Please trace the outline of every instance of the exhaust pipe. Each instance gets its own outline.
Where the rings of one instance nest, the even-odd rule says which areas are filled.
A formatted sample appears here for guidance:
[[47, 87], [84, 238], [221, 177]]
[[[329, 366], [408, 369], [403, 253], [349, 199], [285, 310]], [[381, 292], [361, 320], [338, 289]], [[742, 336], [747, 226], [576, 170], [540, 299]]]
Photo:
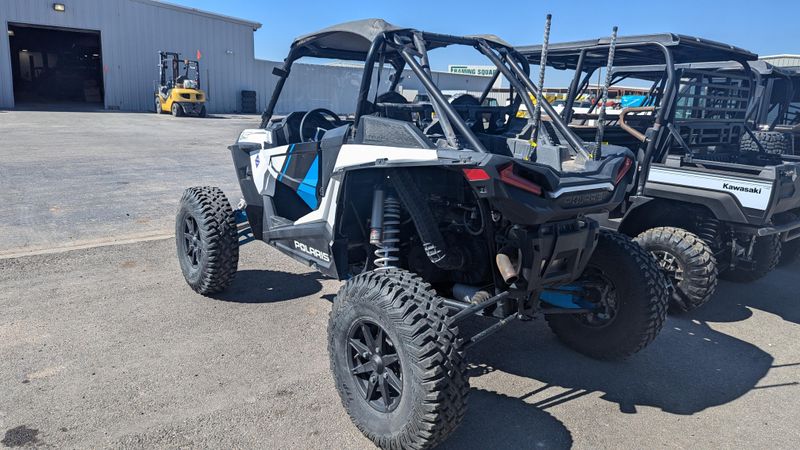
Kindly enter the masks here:
[[519, 278], [519, 267], [514, 263], [509, 255], [513, 253], [516, 253], [517, 260], [519, 261], [519, 251], [510, 247], [504, 247], [496, 256], [496, 266], [501, 276], [506, 283], [510, 285], [515, 283]]

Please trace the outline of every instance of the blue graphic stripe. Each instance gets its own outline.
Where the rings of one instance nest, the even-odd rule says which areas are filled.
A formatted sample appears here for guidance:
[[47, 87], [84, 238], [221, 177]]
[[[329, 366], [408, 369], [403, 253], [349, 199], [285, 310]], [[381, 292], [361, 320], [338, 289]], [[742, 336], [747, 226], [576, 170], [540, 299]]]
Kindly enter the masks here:
[[289, 167], [290, 162], [292, 157], [292, 153], [295, 147], [295, 144], [291, 144], [287, 152], [287, 158], [283, 166], [283, 168], [280, 174], [279, 173], [278, 181], [281, 181]]
[[319, 165], [318, 167], [319, 155], [314, 160], [305, 177], [298, 186], [297, 193], [306, 204], [313, 209], [318, 208], [318, 200], [316, 194], [319, 176]]

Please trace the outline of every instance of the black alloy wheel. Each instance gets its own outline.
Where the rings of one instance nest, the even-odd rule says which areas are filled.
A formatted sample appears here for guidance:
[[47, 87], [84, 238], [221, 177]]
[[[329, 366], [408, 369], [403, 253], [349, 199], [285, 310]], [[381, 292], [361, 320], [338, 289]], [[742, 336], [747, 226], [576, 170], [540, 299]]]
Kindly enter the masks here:
[[370, 319], [363, 319], [353, 324], [349, 333], [348, 340], [350, 347], [349, 369], [354, 379], [354, 383], [365, 400], [371, 407], [380, 412], [388, 412], [394, 410], [401, 400], [403, 390], [401, 362], [394, 344], [382, 327]]

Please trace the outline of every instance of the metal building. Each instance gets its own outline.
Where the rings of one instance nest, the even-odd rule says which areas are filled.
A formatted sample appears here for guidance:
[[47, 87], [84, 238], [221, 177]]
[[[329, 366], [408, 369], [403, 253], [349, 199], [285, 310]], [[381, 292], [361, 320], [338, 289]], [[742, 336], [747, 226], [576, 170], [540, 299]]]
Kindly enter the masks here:
[[157, 76], [157, 51], [162, 50], [178, 52], [191, 59], [201, 56], [201, 87], [207, 91], [209, 112], [231, 112], [239, 110], [240, 91], [259, 87], [264, 82], [255, 80], [257, 75], [253, 34], [262, 24], [151, 0], [16, 0], [0, 0], [0, 24], [4, 29], [0, 36], [0, 108], [13, 108], [17, 105], [32, 104], [86, 103], [112, 110], [135, 111], [151, 110], [154, 106], [153, 93]]
[[796, 54], [781, 54], [777, 55], [762, 56], [759, 59], [767, 62], [777, 67], [790, 68], [800, 68], [800, 55]]
[[[153, 0], [0, 0], [0, 24], [6, 31], [0, 30], [0, 108], [65, 106], [71, 109], [76, 106], [126, 111], [153, 111], [155, 86], [158, 78], [158, 50], [178, 52], [188, 59], [201, 58], [201, 87], [207, 94], [209, 113], [231, 113], [241, 111], [241, 90], [257, 91], [257, 108], [264, 110], [277, 80], [271, 70], [280, 63], [256, 59], [254, 55], [254, 33], [262, 24]], [[362, 67], [309, 64], [295, 64], [276, 111], [280, 113], [323, 107], [345, 114], [353, 113], [362, 74]], [[434, 77], [441, 89], [468, 92], [481, 92], [488, 78], [435, 72]], [[422, 89], [411, 76], [401, 84], [404, 89]]]

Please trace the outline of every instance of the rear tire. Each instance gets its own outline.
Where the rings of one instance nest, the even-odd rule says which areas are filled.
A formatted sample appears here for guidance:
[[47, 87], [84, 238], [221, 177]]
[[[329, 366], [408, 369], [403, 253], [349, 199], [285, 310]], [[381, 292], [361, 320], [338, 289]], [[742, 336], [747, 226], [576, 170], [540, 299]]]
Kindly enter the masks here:
[[[448, 326], [446, 309], [441, 298], [417, 276], [401, 270], [388, 270], [363, 273], [347, 281], [335, 298], [328, 325], [329, 351], [331, 370], [343, 405], [354, 424], [379, 447], [391, 449], [409, 448], [424, 449], [440, 444], [460, 423], [464, 416], [469, 388], [465, 361], [458, 335], [458, 329]], [[363, 344], [373, 342], [375, 351]]]
[[232, 283], [237, 270], [239, 254], [238, 233], [232, 209], [223, 191], [216, 187], [193, 187], [184, 191], [176, 219], [176, 234], [177, 254], [184, 277], [191, 288], [202, 295], [209, 295], [222, 291]]
[[720, 278], [727, 281], [747, 283], [756, 281], [764, 277], [776, 267], [781, 258], [781, 238], [779, 234], [771, 236], [757, 237], [753, 250], [753, 262], [751, 267], [736, 267], [720, 273]]
[[[781, 249], [781, 256], [777, 266], [783, 267], [790, 265], [796, 261], [800, 255], [800, 238], [789, 241], [782, 242]], [[792, 222], [800, 218], [795, 214], [791, 213], [784, 217], [783, 223], [787, 223]]]
[[688, 311], [698, 308], [710, 300], [716, 288], [718, 273], [716, 259], [709, 245], [694, 234], [680, 228], [668, 227], [661, 227], [648, 230], [635, 238], [636, 242], [655, 257], [666, 278], [671, 281], [673, 288], [671, 299], [672, 305], [683, 311]]
[[[790, 134], [773, 131], [754, 131], [753, 133], [761, 144], [767, 153], [776, 154], [792, 154], [792, 137]], [[760, 149], [749, 133], [744, 132], [740, 141], [740, 150], [745, 151], [758, 152]]]
[[181, 117], [185, 116], [183, 108], [178, 104], [174, 102], [171, 108], [171, 114], [175, 117]]
[[598, 314], [548, 315], [546, 319], [551, 329], [561, 341], [569, 347], [592, 358], [604, 360], [616, 360], [623, 359], [641, 350], [652, 342], [661, 329], [665, 320], [669, 303], [668, 284], [654, 258], [641, 247], [624, 235], [606, 230], [601, 230], [598, 244], [582, 276], [575, 284], [591, 282], [603, 287], [606, 304], [614, 303], [609, 319]]
[[800, 238], [794, 240], [782, 243], [781, 252], [781, 256], [778, 265], [780, 267], [784, 267], [788, 266], [792, 264], [797, 260], [800, 255]]

